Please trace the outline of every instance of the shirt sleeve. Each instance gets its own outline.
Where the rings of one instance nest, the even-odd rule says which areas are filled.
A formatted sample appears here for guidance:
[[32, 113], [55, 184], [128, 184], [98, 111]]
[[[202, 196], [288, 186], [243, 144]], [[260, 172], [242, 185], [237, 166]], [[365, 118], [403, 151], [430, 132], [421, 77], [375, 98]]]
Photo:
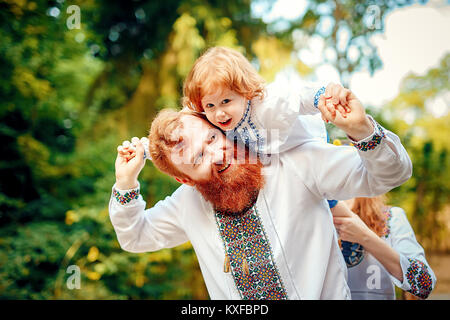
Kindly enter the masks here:
[[325, 93], [326, 86], [323, 84], [312, 82], [304, 85], [299, 92], [300, 96], [300, 111], [299, 111], [301, 115], [313, 115], [319, 113], [318, 104], [320, 96]]
[[392, 248], [400, 254], [400, 262], [403, 274], [403, 282], [401, 282], [393, 276], [390, 276], [393, 283], [400, 288], [411, 293], [419, 298], [426, 299], [434, 288], [436, 283], [436, 278], [434, 273], [426, 260], [424, 250], [421, 245], [417, 242], [414, 232], [409, 222], [403, 209], [394, 206], [390, 211], [390, 215], [388, 219], [388, 236], [390, 239]]
[[[313, 116], [319, 116], [320, 110], [316, 107], [320, 96], [325, 92], [325, 87], [316, 83], [309, 83], [297, 81], [279, 80], [267, 86], [266, 95], [262, 101], [252, 101], [251, 112], [251, 118], [255, 120], [255, 126], [260, 130], [259, 134], [264, 141], [263, 147], [260, 152], [266, 154], [272, 154], [282, 152], [296, 145], [300, 145], [303, 141], [320, 136], [322, 140], [325, 131], [325, 127], [320, 117], [318, 122]], [[290, 136], [296, 137], [291, 140]]]
[[407, 181], [412, 176], [412, 166], [411, 161], [399, 138], [393, 133], [381, 127], [372, 117], [368, 116], [374, 125], [374, 131], [370, 136], [358, 142], [354, 142], [354, 146], [336, 146], [322, 142], [313, 142], [307, 143], [289, 153], [289, 158], [292, 162], [294, 169], [308, 188], [319, 198], [342, 200], [358, 197], [371, 197], [383, 194]]
[[170, 248], [189, 241], [180, 223], [180, 218], [183, 214], [181, 203], [183, 195], [183, 186], [178, 189], [170, 196], [161, 201], [157, 202], [153, 208], [145, 209], [146, 203], [143, 199], [140, 193], [140, 187], [129, 190], [118, 190], [114, 184], [112, 190], [112, 194], [109, 203], [109, 210], [110, 218], [118, 239], [121, 248], [130, 252], [137, 253], [155, 251], [165, 248]]

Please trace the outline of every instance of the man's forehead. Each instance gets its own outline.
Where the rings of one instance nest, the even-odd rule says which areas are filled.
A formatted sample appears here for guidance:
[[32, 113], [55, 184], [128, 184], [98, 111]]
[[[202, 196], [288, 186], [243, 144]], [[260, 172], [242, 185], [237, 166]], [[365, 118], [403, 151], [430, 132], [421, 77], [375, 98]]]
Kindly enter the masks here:
[[181, 119], [182, 124], [183, 124], [182, 128], [180, 128], [180, 133], [183, 137], [198, 134], [209, 132], [211, 129], [215, 129], [215, 127], [211, 125], [208, 121], [196, 116], [190, 115], [184, 115]]
[[180, 120], [182, 124], [172, 133], [179, 142], [172, 148], [172, 156], [186, 164], [191, 164], [192, 162], [191, 157], [200, 150], [205, 138], [208, 137], [209, 133], [213, 131], [218, 131], [218, 129], [211, 125], [208, 121], [196, 116], [188, 115], [183, 115]]

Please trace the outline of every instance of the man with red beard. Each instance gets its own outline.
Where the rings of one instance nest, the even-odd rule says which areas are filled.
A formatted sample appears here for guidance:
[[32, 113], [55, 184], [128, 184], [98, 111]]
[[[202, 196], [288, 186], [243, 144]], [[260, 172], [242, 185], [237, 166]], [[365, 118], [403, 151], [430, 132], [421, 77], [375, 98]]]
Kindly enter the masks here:
[[338, 147], [315, 141], [309, 141], [288, 151], [272, 156], [269, 164], [262, 166], [257, 157], [238, 146], [228, 143], [224, 135], [200, 116], [192, 113], [164, 110], [153, 121], [149, 137], [151, 159], [157, 167], [183, 184], [170, 196], [148, 209], [141, 195], [137, 178], [144, 165], [144, 149], [138, 138], [132, 138], [137, 150], [132, 151], [127, 141], [119, 148], [116, 163], [116, 179], [109, 207], [111, 220], [122, 248], [130, 252], [147, 252], [177, 246], [190, 240], [196, 254], [211, 299], [351, 299], [346, 280], [346, 267], [341, 254], [328, 205], [326, 199], [347, 199], [353, 197], [368, 197], [382, 194], [403, 183], [411, 176], [411, 161], [396, 135], [383, 128], [367, 115], [358, 99], [351, 94], [349, 102], [352, 111], [346, 119], [329, 111], [326, 99], [322, 97], [319, 106], [323, 116], [345, 131], [354, 142], [354, 147]]

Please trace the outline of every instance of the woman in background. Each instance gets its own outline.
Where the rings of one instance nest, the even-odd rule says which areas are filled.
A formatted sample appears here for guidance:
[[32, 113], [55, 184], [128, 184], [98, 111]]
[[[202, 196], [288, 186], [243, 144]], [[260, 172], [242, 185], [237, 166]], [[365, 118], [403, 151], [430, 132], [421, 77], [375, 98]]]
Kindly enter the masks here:
[[353, 299], [360, 300], [366, 300], [395, 299], [395, 285], [419, 298], [426, 299], [434, 288], [436, 281], [435, 275], [426, 260], [424, 250], [417, 241], [413, 229], [409, 223], [404, 210], [398, 207], [389, 207], [385, 205], [384, 197], [377, 197], [373, 198], [357, 198], [346, 201], [348, 208], [333, 215], [333, 220], [341, 242], [342, 252], [348, 268], [348, 283]]

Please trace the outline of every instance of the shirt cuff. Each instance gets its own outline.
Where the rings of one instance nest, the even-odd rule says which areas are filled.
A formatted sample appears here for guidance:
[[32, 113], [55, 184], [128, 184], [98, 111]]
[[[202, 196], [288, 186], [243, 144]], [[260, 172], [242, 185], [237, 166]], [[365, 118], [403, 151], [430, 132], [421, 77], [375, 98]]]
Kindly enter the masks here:
[[314, 97], [314, 107], [318, 108], [318, 103], [321, 95], [325, 93], [326, 88], [322, 86], [316, 93]]
[[140, 185], [138, 182], [138, 187], [136, 188], [125, 190], [121, 190], [116, 188], [116, 185], [113, 186], [112, 191], [112, 196], [119, 204], [124, 205], [131, 205], [135, 203], [133, 202], [136, 202], [140, 195]]
[[403, 274], [403, 282], [398, 281], [395, 277], [391, 276], [391, 278], [394, 284], [403, 290], [407, 291], [420, 298], [425, 299], [429, 296], [434, 286], [433, 276], [431, 272], [429, 272], [427, 265], [417, 259], [413, 259], [405, 257], [404, 255], [400, 255], [400, 262]]
[[361, 140], [357, 141], [352, 140], [349, 136], [347, 136], [354, 146], [359, 150], [364, 152], [370, 150], [374, 150], [382, 141], [386, 136], [385, 131], [386, 130], [374, 120], [372, 116], [368, 115], [367, 116], [372, 123], [374, 127], [374, 130], [372, 134], [365, 138]]

